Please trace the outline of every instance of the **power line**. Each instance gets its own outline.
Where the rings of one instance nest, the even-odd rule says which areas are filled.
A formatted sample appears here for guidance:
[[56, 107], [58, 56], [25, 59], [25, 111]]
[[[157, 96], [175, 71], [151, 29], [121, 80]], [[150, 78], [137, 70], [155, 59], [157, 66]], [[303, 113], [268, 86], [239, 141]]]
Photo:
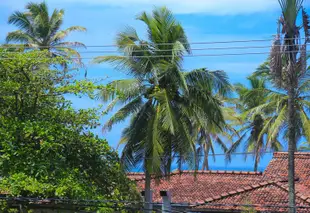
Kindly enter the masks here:
[[[191, 48], [191, 51], [195, 51], [210, 50], [222, 50], [241, 49], [256, 49], [265, 48], [269, 48], [272, 46], [237, 46], [235, 47], [220, 47], [202, 48]], [[120, 51], [116, 50], [98, 50], [96, 51], [79, 51], [80, 54], [97, 53], [120, 53]], [[180, 51], [184, 49], [154, 49], [156, 50], [152, 50], [152, 52], [164, 52], [173, 51], [173, 50]], [[146, 51], [147, 50], [133, 50], [132, 53], [142, 53]], [[11, 51], [7, 53], [21, 53], [18, 51]]]
[[[253, 152], [237, 152], [235, 153], [228, 153], [230, 154], [224, 153], [218, 153], [212, 154], [212, 153], [207, 156], [209, 157], [218, 156], [222, 156], [239, 155], [253, 155], [257, 153]], [[177, 155], [175, 156], [167, 156], [161, 155], [163, 156], [157, 156], [160, 158], [183, 158], [186, 156], [181, 156]], [[276, 153], [273, 151], [265, 151], [267, 152], [263, 152], [261, 153], [268, 154], [272, 154]], [[205, 155], [194, 155], [197, 157], [205, 157]], [[148, 157], [143, 158], [146, 159], [155, 159], [152, 157], [148, 158]]]
[[[251, 55], [255, 55], [270, 54], [270, 52], [248, 52], [244, 53], [232, 53], [214, 54], [203, 54], [187, 55], [181, 56], [184, 57], [190, 58], [199, 57], [208, 57], [227, 56], [234, 56]], [[125, 56], [119, 55], [116, 57], [123, 58], [132, 58], [136, 59], [141, 58], [163, 58], [168, 57], [172, 58], [177, 56], [172, 55], [168, 55], [142, 56]], [[75, 60], [73, 59], [79, 59], [92, 60], [98, 57], [73, 57], [69, 59]], [[285, 51], [284, 53], [298, 53], [301, 51]], [[0, 60], [11, 60], [16, 58], [0, 58]], [[310, 53], [310, 51], [306, 51], [306, 53]], [[283, 53], [284, 52], [277, 52], [279, 53]], [[33, 59], [33, 58], [28, 57], [28, 58]], [[105, 57], [103, 56], [98, 56], [101, 57]], [[22, 54], [24, 54], [23, 52]]]
[[[213, 50], [226, 50], [245, 49], [259, 49], [270, 48], [273, 46], [269, 45], [267, 46], [241, 46], [223, 47], [216, 47], [198, 48], [192, 48], [189, 50], [194, 51]], [[79, 51], [80, 54], [97, 53], [120, 53], [120, 51], [116, 50], [102, 50], [94, 51], [90, 50], [92, 51]], [[180, 51], [185, 49], [154, 49], [156, 50], [151, 50], [151, 52], [161, 52], [176, 51]], [[135, 53], [142, 53], [146, 51], [144, 50], [133, 50], [130, 52]], [[295, 45], [286, 45], [286, 47], [291, 46], [302, 46], [305, 44], [299, 44]], [[16, 51], [10, 51], [7, 53], [20, 53], [22, 52]], [[278, 46], [282, 47], [281, 45], [276, 45], [274, 46]], [[309, 45], [308, 43], [307, 45]]]
[[209, 206], [226, 207], [252, 207], [269, 208], [299, 208], [310, 209], [310, 205], [308, 206], [298, 206], [280, 205], [272, 205], [254, 204], [229, 204], [211, 203], [204, 203], [200, 204], [193, 207], [205, 206]]
[[[204, 41], [194, 42], [188, 42], [188, 44], [197, 45], [214, 44], [218, 44], [237, 43], [242, 43], [259, 42], [270, 41], [274, 41], [274, 38], [271, 38], [267, 39], [254, 39], [240, 40], [236, 40], [216, 41], [212, 41], [208, 42]], [[18, 48], [25, 48], [29, 49], [44, 48], [62, 48], [75, 47], [77, 46], [72, 45], [64, 46], [56, 46], [58, 45], [52, 46], [39, 46], [27, 47], [25, 43], [25, 45], [17, 45], [9, 46], [6, 44], [8, 46], [0, 46], [0, 48], [4, 49], [13, 48], [11, 49]], [[167, 43], [144, 43], [128, 45], [126, 46], [133, 46], [137, 45], [142, 46], [146, 46], [151, 45], [151, 44], [155, 46], [168, 45], [175, 45], [175, 41], [174, 43], [169, 42]], [[105, 47], [118, 47], [118, 45], [116, 44], [107, 44], [105, 45], [85, 45], [81, 47], [84, 47], [94, 48]], [[296, 40], [296, 38], [283, 38], [280, 40]], [[305, 38], [299, 38], [302, 39], [307, 39]], [[80, 48], [80, 47], [76, 47], [78, 48]]]
[[[154, 209], [154, 206], [160, 206], [164, 205], [164, 203], [158, 202], [151, 202], [137, 201], [115, 200], [81, 200], [71, 199], [49, 198], [45, 199], [41, 198], [21, 197], [0, 197], [0, 200], [26, 202], [39, 202], [46, 203], [55, 201], [62, 202], [64, 203], [57, 203], [60, 204], [72, 204], [77, 206], [81, 206], [90, 205], [91, 203], [98, 204], [110, 204], [108, 203], [115, 204], [151, 204], [153, 205], [152, 211], [153, 210], [160, 210], [155, 207]], [[309, 206], [302, 205], [298, 206], [280, 205], [275, 205], [253, 204], [231, 204], [211, 203], [207, 203], [207, 202], [194, 205], [190, 205], [190, 203], [184, 204], [186, 203], [182, 203], [174, 202], [176, 203], [171, 203], [171, 207], [175, 208], [178, 207], [186, 207], [193, 208], [202, 206], [206, 206], [229, 207], [249, 207], [272, 208], [302, 208], [306, 209], [310, 208], [310, 204]], [[122, 208], [122, 205], [117, 207]], [[93, 207], [97, 207], [94, 204]], [[172, 211], [168, 211], [168, 212], [172, 212], [173, 210]], [[143, 210], [147, 210], [149, 209], [145, 209]]]

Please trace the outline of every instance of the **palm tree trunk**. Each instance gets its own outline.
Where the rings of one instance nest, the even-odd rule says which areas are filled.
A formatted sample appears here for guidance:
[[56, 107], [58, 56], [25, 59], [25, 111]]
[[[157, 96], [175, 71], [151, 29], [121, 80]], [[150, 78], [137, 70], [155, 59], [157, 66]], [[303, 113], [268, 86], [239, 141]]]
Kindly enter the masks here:
[[145, 187], [144, 204], [144, 212], [147, 213], [151, 213], [152, 211], [152, 202], [151, 195], [152, 197], [151, 192], [151, 175], [146, 165], [145, 176]]
[[204, 156], [203, 170], [206, 171], [210, 170], [209, 169], [208, 156], [208, 154]]
[[296, 92], [294, 87], [291, 83], [288, 89], [288, 97], [289, 95], [288, 103], [288, 125], [289, 137], [288, 158], [288, 176], [289, 196], [289, 204], [290, 208], [289, 209], [289, 213], [294, 213], [296, 212], [295, 207], [295, 181], [294, 174], [295, 170], [294, 159], [294, 154], [296, 145], [295, 120], [295, 106], [294, 108], [295, 102], [295, 98]]
[[209, 150], [210, 148], [208, 143], [210, 142], [206, 142], [204, 145], [204, 157], [203, 166], [202, 170], [204, 170], [208, 171], [209, 169], [208, 156], [209, 158]]
[[[258, 165], [260, 161], [261, 150], [260, 148], [262, 143], [263, 145], [263, 141], [261, 140], [257, 141], [256, 139], [255, 150], [255, 159], [254, 166], [254, 170], [256, 173], [258, 169]], [[262, 117], [261, 118], [262, 120]]]
[[254, 168], [254, 172], [257, 172], [258, 168], [259, 157], [257, 156], [260, 154], [256, 153], [255, 157]]

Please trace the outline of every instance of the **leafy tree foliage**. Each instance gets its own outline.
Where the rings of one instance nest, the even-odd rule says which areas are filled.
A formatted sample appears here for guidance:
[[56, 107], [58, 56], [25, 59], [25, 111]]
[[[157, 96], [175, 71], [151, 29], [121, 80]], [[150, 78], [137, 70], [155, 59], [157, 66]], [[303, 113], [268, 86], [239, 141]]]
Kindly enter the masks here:
[[79, 81], [73, 79], [74, 71], [67, 72], [60, 68], [64, 60], [58, 57], [51, 58], [47, 51], [34, 51], [22, 53], [10, 52], [1, 49], [0, 56], [0, 150], [0, 175], [2, 179], [0, 185], [1, 190], [13, 196], [19, 196], [48, 198], [52, 197], [78, 199], [101, 199], [128, 200], [136, 198], [135, 191], [130, 182], [120, 168], [119, 159], [117, 153], [111, 149], [106, 141], [95, 136], [90, 130], [98, 126], [98, 109], [77, 110], [73, 108], [70, 102], [63, 96], [72, 94], [92, 96], [95, 90], [103, 88], [85, 80]]

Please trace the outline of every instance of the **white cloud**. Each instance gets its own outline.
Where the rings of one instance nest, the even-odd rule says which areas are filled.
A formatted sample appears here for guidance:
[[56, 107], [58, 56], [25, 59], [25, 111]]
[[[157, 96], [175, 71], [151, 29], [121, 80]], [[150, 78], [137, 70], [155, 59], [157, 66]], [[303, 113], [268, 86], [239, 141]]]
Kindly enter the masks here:
[[[90, 0], [46, 0], [50, 3], [65, 4], [72, 4], [76, 5], [82, 3], [88, 5], [101, 5], [105, 6], [118, 7], [130, 9], [134, 9], [138, 8], [144, 10], [152, 8], [154, 5], [158, 6], [165, 5], [173, 10], [173, 12], [180, 14], [197, 13], [204, 13], [216, 15], [239, 14], [246, 14], [258, 12], [271, 11], [279, 8], [278, 1], [276, 0], [154, 0]], [[7, 3], [13, 5], [13, 3], [21, 3], [25, 0], [4, 0], [4, 3]]]

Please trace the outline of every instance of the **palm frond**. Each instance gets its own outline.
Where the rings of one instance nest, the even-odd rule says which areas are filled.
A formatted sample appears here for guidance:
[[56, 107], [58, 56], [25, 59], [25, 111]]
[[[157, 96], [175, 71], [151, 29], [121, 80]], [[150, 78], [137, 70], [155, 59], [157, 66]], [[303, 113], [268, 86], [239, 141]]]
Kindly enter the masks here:
[[268, 141], [274, 141], [277, 137], [281, 128], [282, 127], [284, 122], [286, 121], [287, 117], [287, 106], [284, 106], [279, 113], [273, 123], [270, 127], [269, 131], [268, 132]]
[[298, 146], [298, 150], [301, 151], [310, 151], [310, 143], [308, 142], [303, 142], [299, 148]]
[[55, 8], [50, 18], [49, 23], [50, 26], [48, 27], [50, 28], [49, 33], [50, 42], [55, 42], [54, 35], [58, 33], [61, 26], [63, 23], [64, 10], [62, 9], [60, 10], [56, 9]]
[[[120, 32], [117, 36], [116, 43], [119, 49], [123, 52], [133, 52], [133, 50], [137, 50], [141, 51], [142, 50], [136, 42], [140, 42], [141, 44], [141, 41], [135, 29], [131, 27], [126, 27], [124, 31]], [[147, 44], [142, 44], [145, 45]]]
[[107, 84], [106, 88], [102, 89], [99, 94], [99, 98], [104, 102], [115, 99], [118, 95], [118, 100], [121, 101], [125, 102], [125, 103], [138, 96], [144, 91], [145, 87], [146, 86], [142, 85], [140, 81], [136, 79], [125, 79], [123, 80], [117, 80]]
[[122, 71], [128, 71], [128, 74], [130, 74], [137, 78], [142, 78], [146, 75], [145, 74], [151, 71], [153, 66], [148, 58], [144, 58], [138, 61], [133, 58], [129, 57], [119, 56], [97, 56], [99, 57], [95, 57], [92, 61], [92, 63], [97, 64], [103, 63], [106, 62], [111, 64], [116, 69]]
[[306, 112], [302, 109], [300, 111], [300, 116], [302, 124], [303, 132], [304, 136], [306, 137], [307, 141], [310, 141], [310, 121], [308, 116]]
[[120, 101], [118, 97], [114, 98], [111, 102], [106, 108], [103, 112], [102, 114], [105, 115], [112, 111], [114, 108], [119, 102]]
[[48, 7], [46, 2], [37, 3], [31, 2], [30, 2], [26, 5], [26, 9], [27, 9], [31, 12], [31, 16], [36, 17], [39, 15], [42, 15], [44, 13], [45, 18], [48, 17]]
[[271, 144], [271, 150], [276, 151], [282, 151], [283, 150], [283, 146], [281, 142], [279, 140], [275, 139]]
[[[263, 128], [260, 132], [258, 136], [257, 141], [261, 141], [265, 138], [263, 138], [266, 133], [267, 135], [269, 128], [270, 130], [270, 126], [271, 126], [273, 121], [275, 120], [271, 118], [267, 118], [269, 119], [265, 119]], [[268, 145], [268, 142], [267, 143]]]
[[19, 43], [28, 44], [31, 46], [33, 46], [38, 43], [36, 39], [37, 38], [32, 37], [31, 35], [27, 34], [20, 30], [16, 30], [18, 31], [10, 32], [9, 32], [6, 38], [6, 42], [8, 43], [11, 42], [15, 42]]
[[148, 168], [150, 172], [157, 174], [161, 174], [161, 158], [164, 151], [163, 148], [161, 141], [159, 122], [161, 109], [160, 110], [160, 105], [155, 108], [154, 116], [150, 118], [148, 123], [147, 134], [146, 153], [147, 161], [148, 161], [152, 162], [150, 164], [151, 168]]
[[147, 101], [141, 108], [132, 118], [128, 127], [123, 130], [122, 137], [122, 142], [125, 146], [122, 152], [121, 160], [123, 168], [129, 171], [139, 163], [144, 163], [145, 158], [150, 156], [147, 156], [146, 148], [147, 144], [147, 130], [149, 123], [150, 118], [154, 113], [154, 111], [151, 103]]
[[85, 32], [88, 30], [84, 27], [78, 26], [72, 26], [64, 30], [59, 31], [53, 36], [52, 41], [57, 42], [62, 40], [66, 37], [72, 32], [76, 32], [74, 31], [81, 32]]
[[244, 139], [247, 135], [247, 133], [249, 130], [247, 131], [242, 135], [241, 136], [238, 140], [234, 142], [232, 146], [227, 150], [226, 155], [226, 161], [227, 159], [230, 163], [231, 159], [231, 156], [240, 146]]
[[281, 6], [283, 15], [285, 20], [285, 24], [286, 24], [288, 29], [285, 31], [287, 32], [291, 31], [289, 32], [295, 31], [295, 25], [298, 13], [300, 10], [302, 6], [303, 0], [279, 0], [280, 6]]
[[[212, 154], [213, 159], [214, 163], [216, 161], [215, 150], [213, 145], [212, 140], [213, 139], [209, 138], [209, 147], [208, 145], [209, 150], [208, 151], [207, 149], [205, 153], [208, 154], [204, 157], [207, 158], [209, 157], [209, 151], [210, 149]], [[208, 167], [210, 166], [208, 165], [207, 165]]]
[[259, 66], [256, 70], [251, 76], [255, 77], [256, 78], [262, 78], [267, 80], [271, 80], [270, 65], [269, 67], [270, 62], [268, 61], [265, 62]]
[[164, 60], [160, 60], [156, 65], [155, 69], [157, 74], [158, 82], [173, 82], [174, 84], [179, 86], [181, 91], [187, 94], [188, 92], [188, 87], [186, 79], [179, 66], [175, 63], [168, 62]]
[[18, 11], [17, 11], [10, 15], [8, 19], [8, 24], [12, 24], [16, 26], [22, 30], [30, 34], [33, 34], [34, 30], [32, 25], [29, 19], [29, 15], [26, 14]]
[[[61, 49], [68, 48], [79, 48], [83, 47], [81, 48], [86, 48], [85, 44], [84, 44], [80, 42], [58, 42], [60, 43], [55, 43], [56, 48], [62, 47], [61, 48]], [[76, 49], [75, 51], [77, 52]]]
[[161, 109], [161, 116], [163, 128], [170, 131], [170, 133], [174, 135], [175, 134], [175, 130], [177, 123], [177, 118], [176, 113], [175, 113], [171, 102], [171, 98], [167, 92], [168, 91], [164, 89], [154, 94], [153, 95], [158, 102], [160, 103]]
[[142, 106], [143, 102], [141, 97], [138, 97], [132, 101], [116, 112], [106, 123], [103, 128], [103, 130], [109, 130], [109, 132], [114, 124], [115, 126], [115, 124], [125, 120], [128, 116], [139, 111]]
[[215, 136], [215, 140], [216, 142], [225, 153], [229, 150], [228, 149], [224, 141], [223, 142], [219, 136]]
[[220, 95], [225, 96], [232, 90], [232, 88], [228, 80], [228, 78], [225, 72], [221, 71], [209, 71], [205, 69], [198, 69], [200, 70], [195, 70], [187, 73], [185, 74], [185, 78], [190, 85], [196, 86], [206, 91], [212, 92], [213, 91], [220, 94]]

